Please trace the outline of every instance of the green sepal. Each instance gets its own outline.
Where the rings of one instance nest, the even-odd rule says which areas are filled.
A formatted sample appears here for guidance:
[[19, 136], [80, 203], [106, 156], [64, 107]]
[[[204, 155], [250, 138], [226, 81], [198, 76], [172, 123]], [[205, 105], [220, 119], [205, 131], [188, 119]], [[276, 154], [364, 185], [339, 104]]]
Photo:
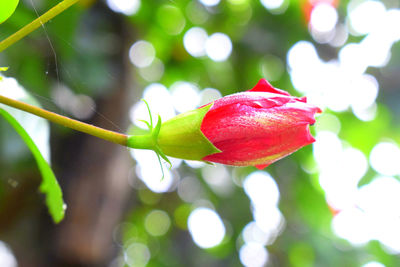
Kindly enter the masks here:
[[149, 129], [146, 134], [138, 135], [129, 135], [127, 141], [127, 146], [131, 148], [140, 149], [147, 149], [155, 151], [158, 157], [163, 159], [171, 165], [170, 161], [168, 160], [167, 156], [183, 159], [192, 160], [204, 161], [203, 158], [209, 155], [222, 152], [212, 144], [201, 131], [201, 125], [205, 115], [212, 106], [211, 104], [192, 111], [183, 113], [161, 124], [161, 119], [159, 115], [155, 128], [151, 123], [146, 123]]
[[163, 123], [159, 133], [157, 143], [162, 152], [168, 156], [190, 160], [201, 160], [206, 156], [221, 152], [221, 151], [210, 142], [201, 131], [200, 127], [204, 117], [208, 111], [213, 106], [211, 104], [192, 111], [183, 113]]

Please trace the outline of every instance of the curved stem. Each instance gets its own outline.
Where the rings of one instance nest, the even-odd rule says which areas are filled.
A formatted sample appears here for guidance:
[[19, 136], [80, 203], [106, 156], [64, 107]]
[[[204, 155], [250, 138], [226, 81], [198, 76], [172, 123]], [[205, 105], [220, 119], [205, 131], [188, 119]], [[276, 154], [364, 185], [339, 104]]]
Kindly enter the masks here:
[[48, 21], [56, 16], [74, 4], [80, 0], [64, 0], [49, 10], [44, 14], [33, 21], [18, 31], [7, 38], [0, 42], [0, 52], [1, 52], [10, 46], [24, 37], [38, 28]]
[[0, 103], [25, 111], [43, 118], [55, 123], [62, 125], [66, 127], [86, 133], [100, 138], [105, 140], [125, 146], [127, 145], [128, 136], [120, 133], [108, 130], [95, 126], [76, 120], [57, 114], [23, 102], [5, 97], [0, 95]]

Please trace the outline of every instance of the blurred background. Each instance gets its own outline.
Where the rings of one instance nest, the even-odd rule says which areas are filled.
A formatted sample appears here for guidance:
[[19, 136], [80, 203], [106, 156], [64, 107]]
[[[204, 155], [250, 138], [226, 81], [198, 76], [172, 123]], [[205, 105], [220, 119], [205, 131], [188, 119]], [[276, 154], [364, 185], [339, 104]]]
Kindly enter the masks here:
[[[11, 67], [4, 75], [11, 78], [3, 81], [2, 92], [39, 102], [47, 109], [109, 129], [124, 132], [133, 127], [144, 127], [138, 120], [149, 118], [141, 97], [148, 101], [153, 114], [159, 113], [164, 120], [225, 95], [252, 88], [260, 78], [266, 78], [276, 87], [284, 89], [297, 96], [308, 96], [308, 101], [324, 109], [312, 130], [317, 141], [260, 172], [253, 167], [235, 168], [173, 159], [173, 169], [164, 166], [165, 177], [161, 181], [161, 169], [152, 151], [134, 151], [55, 125], [50, 125], [23, 113], [19, 116], [49, 159], [63, 190], [67, 207], [65, 219], [58, 225], [53, 223], [44, 204], [44, 196], [37, 191], [41, 177], [31, 153], [10, 126], [0, 120], [0, 267], [29, 266], [281, 266], [344, 266], [381, 267], [400, 266], [400, 104], [400, 1], [328, 0], [172, 0], [168, 1], [118, 0], [97, 1], [83, 0], [0, 54], [0, 65]], [[4, 39], [55, 5], [57, 1], [43, 0], [23, 0], [10, 19], [0, 25], [0, 39]]]

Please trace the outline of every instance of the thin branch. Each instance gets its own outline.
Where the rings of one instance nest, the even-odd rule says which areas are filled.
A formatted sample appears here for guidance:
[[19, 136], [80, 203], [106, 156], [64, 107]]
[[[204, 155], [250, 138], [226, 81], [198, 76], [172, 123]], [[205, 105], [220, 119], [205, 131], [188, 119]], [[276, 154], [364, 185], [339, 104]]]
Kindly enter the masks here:
[[52, 122], [75, 130], [83, 132], [120, 145], [126, 146], [128, 137], [127, 135], [112, 131], [108, 130], [95, 126], [76, 120], [57, 114], [23, 102], [5, 97], [0, 95], [0, 103], [1, 103], [38, 116], [48, 120]]
[[44, 24], [48, 21], [56, 16], [80, 0], [64, 0], [49, 10], [44, 14], [33, 21], [18, 31], [7, 38], [0, 42], [0, 52], [4, 51], [7, 48], [38, 28]]

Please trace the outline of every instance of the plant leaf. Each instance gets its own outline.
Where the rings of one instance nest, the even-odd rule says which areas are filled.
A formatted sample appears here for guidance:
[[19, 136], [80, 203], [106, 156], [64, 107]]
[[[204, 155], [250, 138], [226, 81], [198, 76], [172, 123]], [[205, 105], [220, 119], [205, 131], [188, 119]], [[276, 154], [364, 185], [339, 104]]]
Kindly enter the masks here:
[[[1, 114], [14, 127], [33, 154], [36, 160], [42, 175], [42, 182], [40, 187], [40, 191], [46, 194], [46, 203], [53, 219], [56, 223], [63, 219], [64, 213], [64, 205], [62, 197], [62, 193], [54, 174], [50, 167], [50, 158], [49, 135], [50, 131], [49, 124], [46, 120], [23, 111], [1, 104], [0, 105]], [[0, 94], [4, 96], [22, 101], [29, 104], [39, 106], [39, 103], [13, 78], [3, 77], [3, 79], [0, 83]]]
[[47, 162], [42, 155], [40, 151], [32, 139], [22, 126], [21, 126], [17, 120], [6, 111], [0, 107], [0, 113], [13, 127], [21, 137], [31, 151], [37, 163], [43, 178], [40, 187], [40, 191], [46, 195], [46, 204], [53, 219], [57, 223], [63, 219], [65, 211], [64, 206], [61, 189], [52, 170]]
[[4, 1], [0, 1], [0, 23], [2, 23], [8, 19], [14, 12], [19, 2], [19, 0], [2, 0]]

